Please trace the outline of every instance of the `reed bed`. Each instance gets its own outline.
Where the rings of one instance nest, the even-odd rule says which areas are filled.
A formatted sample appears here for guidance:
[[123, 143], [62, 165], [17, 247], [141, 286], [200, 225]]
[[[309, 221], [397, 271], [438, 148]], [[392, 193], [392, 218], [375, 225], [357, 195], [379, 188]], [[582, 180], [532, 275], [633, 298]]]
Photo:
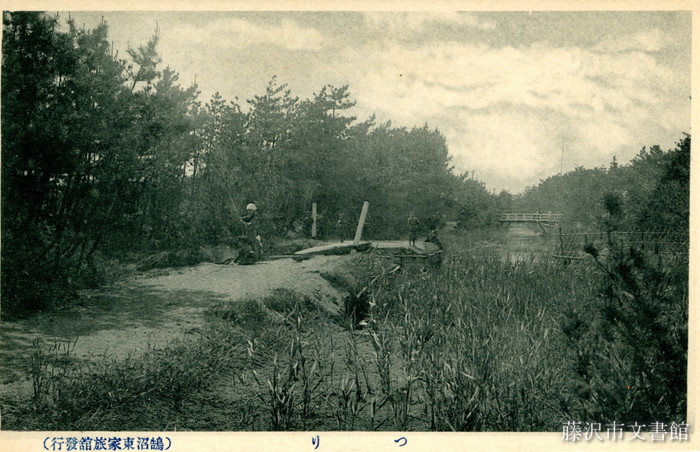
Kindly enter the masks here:
[[[52, 353], [32, 355], [32, 376], [35, 390], [29, 408], [4, 415], [6, 428], [78, 429], [311, 430], [483, 431], [557, 431], [569, 420], [599, 422], [657, 415], [659, 420], [682, 420], [684, 395], [669, 402], [669, 393], [651, 387], [650, 375], [686, 365], [682, 347], [660, 367], [647, 367], [624, 353], [636, 348], [617, 333], [619, 325], [606, 322], [603, 308], [620, 297], [624, 288], [611, 289], [610, 275], [601, 271], [601, 265], [614, 274], [613, 265], [591, 258], [572, 266], [548, 261], [511, 261], [486, 244], [489, 237], [466, 237], [457, 233], [445, 237], [448, 251], [443, 266], [433, 269], [398, 269], [369, 255], [349, 259], [346, 267], [323, 276], [348, 295], [336, 314], [323, 311], [312, 297], [280, 290], [268, 298], [214, 306], [199, 340], [174, 343], [162, 350], [80, 371], [63, 365], [70, 355], [70, 347], [53, 345]], [[671, 336], [687, 348], [687, 282], [681, 275], [688, 269], [668, 268], [649, 276], [639, 298], [649, 295], [660, 303], [671, 303], [681, 323], [654, 323], [656, 334]], [[661, 406], [654, 397], [667, 398]]]

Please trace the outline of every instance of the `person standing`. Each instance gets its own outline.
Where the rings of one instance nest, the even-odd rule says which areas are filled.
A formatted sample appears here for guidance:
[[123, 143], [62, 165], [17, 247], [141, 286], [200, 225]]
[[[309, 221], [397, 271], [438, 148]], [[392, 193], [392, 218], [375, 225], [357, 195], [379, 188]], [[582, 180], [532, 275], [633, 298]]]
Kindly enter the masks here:
[[258, 244], [260, 241], [258, 237], [254, 223], [254, 220], [257, 215], [257, 206], [253, 203], [249, 203], [246, 207], [246, 213], [240, 220], [243, 226], [243, 232], [240, 238], [240, 248], [239, 253], [235, 260], [236, 263], [243, 264], [253, 264], [257, 259], [258, 255], [257, 250], [259, 249]]
[[346, 222], [342, 212], [338, 214], [338, 219], [335, 226], [336, 230], [336, 235], [339, 237], [340, 243], [344, 243], [344, 237], [346, 226]]
[[418, 236], [418, 233], [420, 225], [418, 218], [415, 216], [414, 212], [411, 212], [408, 218], [409, 240], [409, 246], [416, 246], [416, 240]]

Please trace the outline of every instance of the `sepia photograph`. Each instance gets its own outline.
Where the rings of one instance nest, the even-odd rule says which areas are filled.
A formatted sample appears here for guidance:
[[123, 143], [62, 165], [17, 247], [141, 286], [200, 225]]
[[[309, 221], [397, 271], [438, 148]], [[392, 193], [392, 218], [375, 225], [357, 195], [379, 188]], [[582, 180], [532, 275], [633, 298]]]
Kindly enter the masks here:
[[458, 1], [447, 8], [403, 7], [330, 9], [327, 3], [290, 3], [288, 8], [241, 8], [108, 10], [65, 5], [3, 8], [1, 103], [1, 222], [0, 435], [33, 438], [25, 450], [199, 450], [178, 441], [178, 432], [305, 432], [290, 447], [311, 450], [341, 446], [327, 434], [385, 432], [382, 449], [439, 447], [420, 433], [547, 432], [551, 447], [635, 447], [649, 444], [680, 451], [693, 442], [695, 407], [689, 349], [691, 199], [692, 3], [635, 10], [631, 3], [611, 2], [613, 9], [568, 11], [551, 2], [550, 8], [488, 10]]

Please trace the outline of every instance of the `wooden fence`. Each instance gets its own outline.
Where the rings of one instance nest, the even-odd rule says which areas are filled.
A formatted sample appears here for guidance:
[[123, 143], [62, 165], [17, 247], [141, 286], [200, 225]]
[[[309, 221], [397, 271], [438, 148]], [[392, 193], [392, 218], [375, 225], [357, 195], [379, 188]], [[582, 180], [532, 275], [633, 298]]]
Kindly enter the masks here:
[[554, 229], [546, 236], [546, 241], [554, 256], [559, 258], [576, 259], [584, 258], [587, 254], [584, 250], [588, 247], [593, 247], [604, 255], [609, 251], [610, 245], [624, 249], [634, 248], [641, 251], [661, 255], [670, 255], [687, 259], [689, 251], [689, 238], [687, 234], [672, 230], [658, 228], [660, 229], [604, 232], [570, 232]]

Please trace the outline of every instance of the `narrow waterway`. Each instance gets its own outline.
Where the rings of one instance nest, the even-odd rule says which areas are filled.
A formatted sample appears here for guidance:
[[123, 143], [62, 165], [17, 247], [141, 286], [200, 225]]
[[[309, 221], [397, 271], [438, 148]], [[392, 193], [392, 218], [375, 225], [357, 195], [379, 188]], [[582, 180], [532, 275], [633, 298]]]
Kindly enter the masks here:
[[551, 255], [552, 247], [552, 236], [546, 235], [540, 226], [536, 224], [524, 223], [513, 223], [506, 226], [507, 231], [504, 236], [504, 240], [499, 250], [500, 256], [504, 261], [519, 262], [538, 262]]

